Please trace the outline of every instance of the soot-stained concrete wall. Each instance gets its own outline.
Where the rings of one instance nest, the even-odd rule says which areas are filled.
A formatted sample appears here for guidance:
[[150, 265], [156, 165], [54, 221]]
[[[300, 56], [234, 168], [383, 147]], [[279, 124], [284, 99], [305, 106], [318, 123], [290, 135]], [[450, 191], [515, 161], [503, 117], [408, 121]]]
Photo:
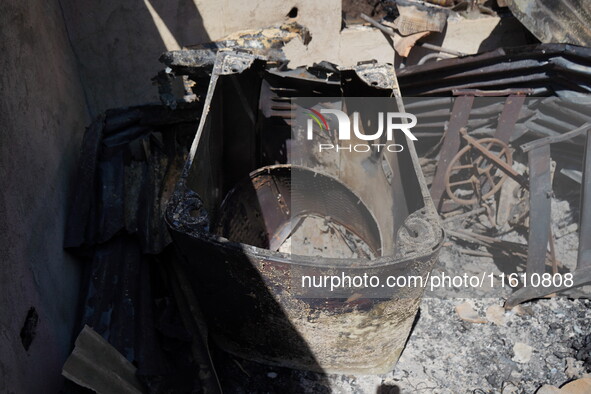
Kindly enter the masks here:
[[262, 28], [286, 21], [291, 10], [297, 8], [297, 22], [309, 28], [312, 38], [309, 46], [292, 52], [295, 65], [311, 63], [322, 60], [338, 62], [339, 34], [341, 27], [341, 0], [254, 0], [248, 1], [228, 0], [132, 0], [123, 2], [112, 0], [62, 0], [66, 22], [72, 39], [72, 45], [79, 61], [80, 70], [91, 110], [95, 115], [108, 108], [132, 105], [158, 101], [157, 89], [150, 81], [164, 66], [157, 61], [161, 53], [167, 50], [179, 49], [184, 46], [202, 43], [220, 39], [229, 34], [241, 30]]
[[[60, 6], [58, 0], [4, 0], [0, 4], [0, 149], [0, 393], [56, 393], [61, 387], [61, 367], [69, 352], [78, 303], [80, 265], [62, 249], [70, 186], [75, 170], [82, 136], [89, 117], [76, 63], [68, 38]], [[38, 326], [30, 332], [31, 343], [27, 352], [19, 336], [30, 307], [34, 307], [38, 315]]]

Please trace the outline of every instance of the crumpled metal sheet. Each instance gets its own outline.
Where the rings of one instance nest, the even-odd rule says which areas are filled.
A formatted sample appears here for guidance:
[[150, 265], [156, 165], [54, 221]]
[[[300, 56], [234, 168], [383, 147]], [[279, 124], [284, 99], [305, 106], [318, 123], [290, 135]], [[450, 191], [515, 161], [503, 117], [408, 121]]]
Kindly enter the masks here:
[[191, 138], [197, 123], [197, 105], [175, 111], [158, 104], [127, 109], [111, 110], [97, 118], [87, 130], [83, 142], [80, 165], [66, 230], [65, 248], [86, 248], [108, 241], [123, 230], [138, 237], [143, 253], [158, 254], [171, 242], [163, 220], [163, 210], [172, 188], [171, 184], [178, 175], [183, 162], [182, 145], [177, 140]]
[[175, 65], [177, 69], [194, 71], [203, 66], [202, 74], [206, 74], [215, 62], [216, 53], [220, 50], [228, 49], [239, 50], [245, 50], [253, 54], [264, 57], [273, 61], [283, 61], [287, 60], [282, 50], [283, 46], [295, 38], [299, 38], [306, 45], [313, 39], [307, 28], [295, 22], [288, 22], [278, 25], [260, 29], [240, 31], [231, 34], [219, 40], [212, 42], [189, 46], [185, 49], [167, 52], [163, 53], [159, 60], [168, 66]]
[[[509, 48], [501, 48], [481, 54], [440, 60], [396, 70], [402, 94], [407, 97], [418, 96], [453, 96], [453, 89], [503, 90], [511, 88], [533, 89], [533, 96], [548, 96], [571, 97], [591, 94], [591, 48], [582, 47], [568, 44], [540, 44], [528, 46]], [[160, 59], [177, 75], [187, 75], [191, 78], [211, 72], [214, 57], [205, 59], [200, 51], [174, 51], [165, 53]], [[306, 69], [300, 68], [289, 72], [306, 74]]]
[[416, 33], [428, 31], [439, 32], [443, 31], [447, 23], [448, 11], [443, 8], [420, 3], [398, 1], [397, 6], [400, 16], [394, 20], [392, 25], [401, 35], [405, 36]]
[[89, 325], [128, 360], [137, 366], [136, 374], [150, 393], [163, 392], [177, 393], [192, 392], [200, 387], [201, 383], [195, 376], [202, 368], [195, 364], [190, 351], [193, 338], [184, 328], [171, 292], [166, 290], [167, 280], [161, 275], [152, 275], [160, 260], [165, 258], [171, 239], [163, 219], [164, 210], [187, 155], [192, 138], [198, 122], [200, 106], [196, 104], [179, 104], [176, 111], [159, 104], [112, 110], [98, 117], [87, 130], [83, 143], [79, 171], [67, 225], [65, 247], [86, 258], [81, 295], [80, 327]]
[[544, 43], [566, 43], [584, 46], [591, 46], [591, 4], [586, 0], [563, 0], [559, 1], [537, 0], [507, 0], [507, 4], [514, 15], [534, 36]]
[[84, 387], [99, 393], [113, 393], [140, 394], [146, 392], [135, 375], [136, 368], [90, 327], [85, 326], [77, 338], [75, 349], [66, 361], [62, 373], [65, 377]]

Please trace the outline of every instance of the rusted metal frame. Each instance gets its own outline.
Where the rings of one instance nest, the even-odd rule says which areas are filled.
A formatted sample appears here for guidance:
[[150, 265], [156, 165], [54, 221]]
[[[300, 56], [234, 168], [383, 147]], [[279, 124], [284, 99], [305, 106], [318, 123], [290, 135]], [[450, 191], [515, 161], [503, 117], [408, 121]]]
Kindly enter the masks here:
[[550, 258], [552, 265], [552, 273], [554, 274], [558, 273], [558, 261], [556, 257], [555, 239], [554, 236], [552, 229], [550, 227], [549, 234], [549, 246]]
[[571, 131], [566, 133], [548, 137], [541, 138], [521, 145], [520, 147], [523, 152], [526, 153], [540, 146], [554, 143], [559, 142], [563, 142], [573, 138], [585, 132], [587, 132], [591, 125], [590, 123], [586, 123], [581, 126]]
[[[526, 272], [528, 279], [533, 274], [541, 274], [545, 272], [545, 264], [550, 232], [551, 220], [551, 197], [552, 193], [551, 186], [550, 149], [549, 144], [544, 144], [533, 149], [528, 152], [528, 157], [530, 176], [529, 194], [530, 210], [530, 220], [528, 240], [528, 251], [526, 267]], [[534, 288], [526, 285], [511, 295], [506, 302], [506, 307], [512, 307], [523, 301], [522, 297], [526, 294], [531, 298], [541, 296], [546, 289]]]
[[[456, 134], [467, 125], [469, 114], [473, 104], [474, 97], [495, 97], [509, 95], [504, 105], [494, 137], [505, 143], [509, 141], [523, 104], [525, 100], [525, 95], [532, 94], [534, 89], [524, 89], [508, 89], [492, 91], [485, 91], [477, 89], [454, 89], [452, 94], [459, 96], [457, 100], [464, 97], [462, 101], [456, 101], [452, 110], [452, 115], [440, 154], [439, 163], [431, 187], [431, 195], [437, 208], [441, 209], [441, 202], [445, 188], [445, 174], [450, 162], [459, 149], [460, 145]], [[500, 161], [479, 144], [474, 145], [505, 172], [523, 186], [527, 184], [523, 177], [514, 171], [511, 167]], [[467, 114], [461, 113], [467, 109]]]
[[486, 207], [481, 207], [476, 209], [453, 216], [448, 217], [441, 221], [445, 224], [456, 221], [462, 219], [466, 219], [471, 217], [482, 213], [486, 211]]
[[474, 96], [459, 96], [455, 100], [447, 130], [445, 134], [442, 147], [440, 151], [438, 165], [433, 180], [430, 191], [432, 198], [436, 208], [440, 209], [442, 198], [445, 191], [445, 175], [448, 167], [451, 161], [458, 151], [460, 147], [460, 130], [467, 125], [470, 113], [474, 100]]
[[[437, 64], [443, 62], [447, 63], [451, 60], [465, 60], [463, 59], [452, 58], [426, 64], [420, 68], [429, 69], [434, 68], [438, 76], [437, 81], [429, 77], [429, 73], [422, 70], [420, 72], [421, 79], [417, 77], [408, 84], [413, 87], [425, 85], [429, 82], [447, 82], [456, 83], [448, 85], [447, 90], [451, 95], [455, 91], [460, 92], [455, 95], [463, 95], [462, 91], [477, 91], [481, 90], [468, 81], [478, 82], [485, 82], [483, 78], [484, 76], [488, 82], [493, 82], [491, 78], [505, 80], [508, 78], [522, 78], [525, 73], [533, 69], [536, 72], [528, 75], [537, 75], [542, 74], [539, 60], [529, 59], [515, 59], [510, 63], [511, 67], [509, 67], [509, 62], [498, 61], [494, 59], [489, 60], [485, 58], [478, 66], [474, 64], [470, 64], [471, 67], [449, 67], [442, 70], [438, 69]], [[506, 89], [491, 88], [484, 91], [500, 92], [504, 92]], [[491, 83], [486, 86], [512, 86], [510, 85], [502, 85]], [[406, 67], [399, 73], [403, 76], [406, 72]], [[410, 70], [418, 66], [409, 66]], [[502, 96], [508, 94], [499, 94]]]
[[583, 177], [581, 189], [580, 217], [579, 230], [579, 244], [577, 262], [577, 270], [591, 267], [591, 127], [587, 131], [583, 168]]
[[[491, 164], [484, 163], [485, 167], [480, 167], [487, 155], [492, 155], [489, 151], [493, 145], [498, 145], [502, 148], [496, 158], [500, 157], [504, 157], [509, 168], [512, 164], [512, 160], [511, 153], [507, 145], [493, 138], [486, 138], [478, 140], [468, 138], [469, 142], [458, 153], [453, 159], [446, 172], [446, 190], [449, 198], [460, 205], [471, 205], [487, 199], [498, 191], [507, 175], [502, 176], [496, 183], [491, 172], [491, 170], [499, 167], [494, 162]], [[453, 187], [462, 184], [471, 184], [475, 194], [472, 198], [464, 199], [458, 197], [454, 194]], [[453, 170], [471, 169], [471, 177], [462, 181], [451, 182]], [[467, 155], [472, 149], [481, 151], [479, 157], [474, 160], [471, 160], [471, 164], [461, 165], [461, 158]], [[482, 184], [480, 180], [481, 176], [485, 176], [490, 183], [489, 187], [485, 190], [481, 188]], [[472, 143], [474, 141], [478, 141], [478, 145], [484, 149], [484, 154], [482, 154], [482, 149], [476, 149]], [[467, 135], [466, 129], [461, 129], [461, 133], [463, 137]]]
[[[587, 134], [585, 149], [585, 157], [583, 167], [583, 182], [581, 190], [581, 214], [579, 236], [579, 245], [576, 270], [572, 272], [573, 278], [572, 286], [563, 286], [537, 287], [526, 286], [513, 293], [507, 300], [505, 306], [509, 308], [531, 299], [585, 285], [591, 283], [591, 214], [588, 210], [591, 200], [591, 125], [587, 124], [570, 132], [558, 136], [545, 138], [522, 145], [522, 150], [528, 151], [530, 163], [530, 172], [533, 185], [534, 174], [532, 170], [532, 156], [542, 150], [547, 150], [547, 159], [545, 165], [550, 166], [550, 143], [568, 140], [586, 130]], [[535, 209], [531, 202], [534, 195], [533, 186], [530, 192], [530, 212], [535, 214], [530, 214], [530, 232], [528, 258], [526, 270], [528, 276], [534, 273], [540, 274], [545, 272], [544, 259], [538, 256], [536, 261], [532, 255], [532, 232], [537, 232], [539, 237], [543, 237], [543, 233], [551, 234], [551, 232], [542, 232], [541, 228], [535, 228], [542, 225], [540, 221], [547, 221], [549, 229], [551, 212], [549, 208], [546, 215], [541, 215], [539, 211]], [[536, 253], [541, 255], [543, 246], [543, 253], [546, 254], [546, 243], [536, 245]], [[550, 197], [548, 197], [548, 206], [550, 203]]]
[[[470, 81], [488, 81], [488, 89], [500, 89], [505, 87], [526, 86], [534, 89], [535, 95], [542, 96], [555, 95], [554, 91], [561, 90], [580, 92], [588, 92], [589, 87], [588, 78], [567, 72], [556, 63], [565, 57], [578, 63], [584, 62], [591, 52], [588, 48], [562, 44], [542, 44], [535, 47], [526, 48], [500, 48], [494, 51], [471, 57], [446, 59], [417, 66], [409, 66], [399, 72], [400, 83], [406, 96], [421, 96], [439, 93], [449, 95], [452, 88], [474, 88]], [[513, 76], [512, 81], [497, 79]], [[434, 80], [433, 75], [438, 76]]]
[[519, 256], [526, 257], [526, 250], [525, 245], [516, 242], [501, 240], [500, 239], [472, 232], [457, 229], [453, 230], [446, 227], [446, 233], [450, 236], [480, 244], [489, 248], [494, 248], [506, 254], [510, 254], [514, 256]]
[[567, 290], [585, 285], [591, 283], [591, 267], [587, 267], [573, 271], [572, 286], [568, 286], [532, 287], [523, 287], [511, 295], [507, 300], [505, 304], [505, 309], [510, 309], [519, 304], [530, 300], [536, 298], [542, 297], [550, 294], [562, 292]]
[[545, 263], [549, 237], [549, 231], [551, 223], [551, 198], [552, 194], [551, 181], [550, 150], [550, 145], [543, 145], [528, 152], [528, 156], [530, 175], [529, 195], [530, 205], [530, 221], [528, 241], [528, 255], [526, 271], [528, 276], [534, 273], [543, 273], [545, 270]]
[[503, 110], [500, 116], [497, 129], [494, 135], [495, 138], [505, 143], [509, 142], [513, 132], [526, 96], [534, 93], [534, 89], [522, 88], [523, 89], [513, 88], [514, 89], [493, 90], [485, 91], [477, 89], [453, 89], [452, 92], [455, 96], [470, 95], [476, 97], [493, 97], [508, 96], [503, 107]]
[[467, 143], [473, 146], [486, 157], [491, 160], [493, 165], [500, 169], [517, 182], [522, 186], [527, 187], [528, 183], [526, 179], [509, 165], [501, 160], [495, 155], [489, 152], [488, 149], [478, 142], [478, 140], [470, 136], [464, 128], [460, 132]]
[[500, 116], [494, 137], [505, 143], [509, 143], [514, 131], [516, 123], [526, 98], [526, 96], [522, 94], [511, 94], [507, 98], [502, 112]]
[[509, 89], [495, 90], [490, 90], [468, 89], [452, 89], [452, 94], [455, 96], [461, 96], [470, 95], [476, 97], [486, 97], [517, 96], [526, 96], [534, 93], [534, 89], [524, 88], [507, 88]]

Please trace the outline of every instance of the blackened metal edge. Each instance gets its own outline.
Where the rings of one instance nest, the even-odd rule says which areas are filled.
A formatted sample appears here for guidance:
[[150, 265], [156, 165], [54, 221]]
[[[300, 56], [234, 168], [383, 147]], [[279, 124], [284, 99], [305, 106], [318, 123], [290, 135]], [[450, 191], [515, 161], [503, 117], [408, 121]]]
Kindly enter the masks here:
[[[216, 57], [199, 125], [180, 178], [167, 209], [166, 220], [172, 231], [184, 232], [193, 237], [198, 238], [229, 250], [246, 252], [254, 258], [261, 257], [282, 263], [293, 264], [295, 259], [290, 255], [248, 245], [237, 243], [209, 233], [209, 218], [199, 201], [199, 196], [188, 189], [186, 181], [194, 161], [199, 143], [210, 109], [212, 98], [220, 75], [228, 75], [240, 73], [249, 68], [256, 59], [265, 60], [264, 57], [230, 51], [220, 51]], [[353, 263], [359, 268], [381, 267], [416, 258], [424, 254], [437, 254], [445, 237], [444, 232], [421, 169], [413, 141], [406, 137], [407, 145], [425, 206], [424, 209], [409, 216], [414, 221], [421, 220], [429, 227], [433, 227], [435, 236], [430, 239], [423, 239], [417, 244], [405, 249], [409, 252], [403, 256], [396, 255], [394, 262], [391, 256], [381, 256], [373, 260], [317, 258], [306, 256], [297, 256], [297, 264], [330, 268], [344, 267]], [[391, 90], [398, 89], [398, 84], [393, 66], [386, 64], [363, 64], [351, 68], [368, 86]], [[198, 220], [191, 219], [190, 210], [201, 209]], [[403, 225], [400, 230], [404, 232], [407, 227]], [[185, 224], [196, 226], [192, 229]], [[410, 238], [403, 235], [405, 241]], [[198, 227], [204, 231], [194, 230]], [[400, 234], [396, 235], [400, 239]]]
[[195, 155], [197, 150], [210, 108], [213, 95], [218, 79], [220, 75], [228, 75], [241, 73], [252, 65], [255, 59], [262, 59], [262, 58], [244, 53], [220, 51], [216, 56], [216, 60], [213, 69], [204, 105], [203, 111], [196, 134], [190, 149], [186, 165], [181, 176], [181, 180], [187, 177], [194, 160]]
[[[352, 68], [361, 79], [369, 86], [376, 86], [382, 89], [389, 89], [396, 98], [400, 111], [405, 111], [397, 75], [393, 66], [389, 64], [361, 64]], [[410, 158], [414, 168], [419, 184], [423, 200], [425, 204], [425, 219], [431, 223], [437, 223], [440, 229], [441, 237], [439, 247], [445, 237], [443, 227], [440, 222], [440, 218], [430, 193], [422, 171], [413, 141], [405, 135], [407, 146], [410, 152]]]
[[[371, 260], [357, 259], [334, 259], [289, 255], [226, 240], [210, 233], [210, 219], [199, 195], [188, 187], [188, 180], [203, 131], [211, 111], [212, 100], [220, 76], [240, 73], [248, 68], [256, 57], [238, 54], [238, 61], [252, 59], [239, 68], [228, 67], [236, 53], [218, 53], [199, 126], [184, 169], [167, 209], [166, 220], [180, 252], [186, 259], [185, 269], [203, 296], [204, 308], [216, 342], [227, 352], [256, 361], [295, 368], [334, 373], [386, 373], [394, 367], [404, 347], [424, 291], [422, 286], [397, 289], [386, 298], [366, 296], [356, 301], [317, 299], [301, 299], [294, 294], [291, 281], [295, 267], [329, 270], [347, 268], [356, 273], [367, 272], [385, 277], [391, 274], [428, 276], [436, 262], [445, 235], [424, 180], [413, 143], [407, 138], [408, 152], [404, 160], [412, 174], [412, 189], [417, 198], [422, 198], [421, 204], [415, 204], [395, 236], [398, 240], [396, 253]], [[378, 93], [389, 85], [369, 83]], [[364, 68], [362, 78], [372, 78], [371, 70]], [[369, 333], [362, 327], [374, 327]], [[389, 66], [376, 65], [385, 71]]]

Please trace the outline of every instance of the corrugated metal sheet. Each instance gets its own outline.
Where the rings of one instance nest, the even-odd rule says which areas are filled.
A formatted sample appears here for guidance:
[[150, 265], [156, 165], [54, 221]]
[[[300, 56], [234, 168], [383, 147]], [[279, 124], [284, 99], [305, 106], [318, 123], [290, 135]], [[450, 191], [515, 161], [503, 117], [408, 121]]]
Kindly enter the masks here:
[[533, 96], [550, 96], [569, 97], [591, 94], [591, 49], [567, 44], [538, 44], [540, 45], [500, 49], [478, 55], [447, 59], [415, 66], [411, 66], [398, 71], [399, 82], [403, 96], [451, 96], [454, 89], [467, 89], [498, 90], [510, 88], [527, 88], [534, 89]]

